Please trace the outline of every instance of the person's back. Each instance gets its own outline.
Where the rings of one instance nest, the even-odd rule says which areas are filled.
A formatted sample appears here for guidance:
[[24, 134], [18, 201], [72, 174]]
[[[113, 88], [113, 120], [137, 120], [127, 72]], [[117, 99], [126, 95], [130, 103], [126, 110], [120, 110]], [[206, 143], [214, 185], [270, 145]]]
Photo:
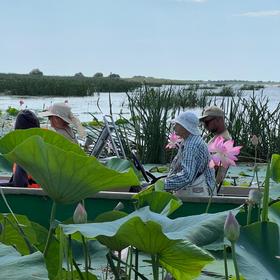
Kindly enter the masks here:
[[[21, 167], [15, 163], [14, 162], [13, 169], [13, 175], [10, 181], [10, 185], [12, 186], [19, 187], [23, 187], [38, 188], [39, 186], [27, 172]], [[40, 123], [38, 119], [34, 113], [32, 111], [28, 110], [21, 110], [17, 116], [15, 123], [15, 130], [20, 129], [40, 128]]]

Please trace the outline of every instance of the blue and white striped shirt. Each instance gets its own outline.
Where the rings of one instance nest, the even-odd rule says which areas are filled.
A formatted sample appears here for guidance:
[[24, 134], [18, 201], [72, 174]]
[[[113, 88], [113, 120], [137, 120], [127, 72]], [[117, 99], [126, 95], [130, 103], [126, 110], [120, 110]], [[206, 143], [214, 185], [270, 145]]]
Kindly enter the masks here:
[[210, 154], [209, 154], [207, 145], [204, 141], [200, 136], [190, 134], [181, 144], [177, 154], [173, 161], [172, 161], [169, 173], [165, 181], [165, 189], [175, 191], [185, 187], [191, 186], [194, 181], [201, 175], [204, 174], [204, 175], [211, 194], [216, 185], [215, 181], [215, 177], [214, 170], [209, 168]]

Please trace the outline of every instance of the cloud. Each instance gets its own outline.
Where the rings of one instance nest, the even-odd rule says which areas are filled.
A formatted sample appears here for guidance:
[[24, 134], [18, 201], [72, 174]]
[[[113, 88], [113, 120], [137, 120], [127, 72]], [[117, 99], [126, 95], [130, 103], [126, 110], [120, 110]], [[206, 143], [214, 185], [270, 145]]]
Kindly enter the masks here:
[[249, 12], [238, 14], [235, 16], [251, 17], [267, 17], [276, 16], [280, 16], [280, 10], [270, 10], [266, 11], [263, 11]]

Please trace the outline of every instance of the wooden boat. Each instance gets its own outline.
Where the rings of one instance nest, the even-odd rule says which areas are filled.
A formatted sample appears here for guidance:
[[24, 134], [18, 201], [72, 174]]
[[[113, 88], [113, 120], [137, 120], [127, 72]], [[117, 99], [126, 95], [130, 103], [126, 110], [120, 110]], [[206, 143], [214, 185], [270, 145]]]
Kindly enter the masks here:
[[[42, 189], [19, 188], [11, 187], [1, 187], [2, 190], [10, 206], [14, 213], [25, 215], [32, 221], [36, 222], [48, 228], [52, 202], [51, 200]], [[133, 198], [131, 197], [135, 194], [128, 192], [122, 192], [102, 191], [86, 199], [85, 202], [86, 209], [88, 213], [88, 220], [93, 221], [97, 215], [107, 211], [113, 210], [119, 202], [123, 202], [124, 207], [123, 211], [130, 212], [134, 210]], [[240, 187], [225, 187], [221, 189], [221, 194], [218, 196], [213, 196], [211, 205], [209, 211], [213, 213], [235, 208], [245, 203], [248, 196], [248, 188]], [[184, 197], [180, 199], [183, 201], [183, 205], [172, 214], [171, 218], [205, 213], [206, 208], [210, 197]], [[68, 205], [62, 204], [57, 206], [57, 212], [56, 219], [60, 221], [64, 221], [72, 217], [72, 216], [77, 205]], [[2, 197], [0, 198], [0, 213], [7, 213], [9, 211]]]

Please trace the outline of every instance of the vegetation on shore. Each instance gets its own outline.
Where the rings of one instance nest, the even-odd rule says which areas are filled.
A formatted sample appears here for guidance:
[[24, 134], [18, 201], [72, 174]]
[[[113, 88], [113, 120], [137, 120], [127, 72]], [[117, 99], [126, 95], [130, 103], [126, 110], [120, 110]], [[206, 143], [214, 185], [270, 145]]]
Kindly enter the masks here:
[[[123, 138], [126, 151], [136, 150], [142, 163], [168, 163], [175, 154], [165, 149], [167, 142], [168, 136], [171, 131], [170, 120], [181, 111], [191, 109], [196, 107], [203, 108], [209, 105], [216, 105], [223, 108], [227, 117], [226, 121], [230, 132], [237, 145], [243, 146], [239, 159], [243, 161], [251, 161], [255, 156], [255, 148], [251, 141], [252, 136], [256, 135], [260, 140], [257, 150], [257, 156], [259, 160], [266, 161], [270, 158], [273, 152], [280, 153], [279, 145], [280, 141], [280, 102], [272, 112], [269, 107], [269, 99], [261, 95], [253, 94], [249, 99], [242, 96], [238, 90], [224, 90], [228, 95], [220, 97], [218, 93], [209, 94], [209, 91], [202, 91], [195, 87], [176, 89], [170, 87], [165, 89], [145, 87], [128, 94], [128, 98], [130, 113], [130, 117], [128, 118], [121, 114], [119, 119], [115, 121]], [[94, 130], [97, 137], [102, 127], [98, 127], [91, 122], [90, 130]], [[204, 136], [206, 140], [211, 136], [204, 130]]]

